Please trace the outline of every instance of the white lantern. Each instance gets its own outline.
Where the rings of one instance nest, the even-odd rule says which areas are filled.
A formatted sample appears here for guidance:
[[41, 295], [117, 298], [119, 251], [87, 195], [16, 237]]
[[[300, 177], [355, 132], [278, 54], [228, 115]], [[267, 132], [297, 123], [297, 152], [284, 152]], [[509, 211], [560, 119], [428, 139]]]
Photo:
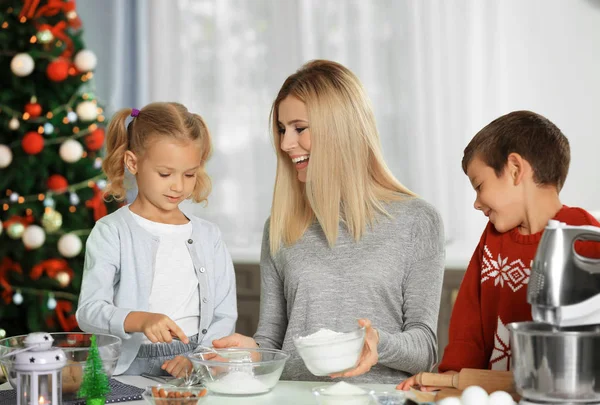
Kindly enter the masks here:
[[83, 147], [80, 142], [70, 139], [62, 143], [59, 149], [59, 155], [64, 161], [68, 163], [72, 163], [76, 162], [80, 160], [83, 154]]
[[0, 169], [6, 168], [7, 167], [11, 164], [13, 156], [11, 150], [8, 146], [0, 144]]
[[36, 249], [40, 247], [44, 244], [46, 235], [42, 227], [35, 225], [29, 225], [25, 230], [22, 237], [23, 244], [29, 249]]
[[58, 348], [52, 347], [53, 339], [50, 334], [43, 332], [37, 332], [28, 334], [23, 342], [27, 350], [18, 353], [12, 356], [13, 368], [16, 374], [17, 390], [17, 405], [62, 405], [62, 369], [67, 363], [64, 351]]
[[95, 54], [90, 50], [85, 49], [78, 52], [74, 59], [74, 63], [77, 69], [82, 72], [87, 72], [92, 70], [96, 67], [97, 63], [97, 58]]
[[27, 76], [32, 73], [35, 65], [33, 58], [29, 54], [25, 53], [19, 53], [12, 58], [10, 66], [11, 70], [16, 76], [23, 77]]
[[79, 103], [76, 108], [76, 112], [80, 120], [85, 121], [92, 121], [96, 120], [98, 114], [97, 109], [98, 109], [97, 104], [91, 101], [84, 101]]
[[80, 238], [76, 235], [72, 233], [69, 233], [62, 236], [61, 237], [58, 242], [58, 249], [61, 255], [67, 258], [72, 258], [78, 255], [81, 251], [83, 246]]

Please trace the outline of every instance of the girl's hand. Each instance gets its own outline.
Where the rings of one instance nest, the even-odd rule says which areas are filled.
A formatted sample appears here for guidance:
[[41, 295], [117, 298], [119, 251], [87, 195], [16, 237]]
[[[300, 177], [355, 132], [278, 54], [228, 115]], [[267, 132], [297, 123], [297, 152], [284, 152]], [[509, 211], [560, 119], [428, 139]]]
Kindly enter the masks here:
[[175, 377], [180, 378], [186, 377], [191, 375], [193, 371], [193, 366], [190, 360], [183, 356], [177, 356], [172, 359], [165, 361], [161, 367], [161, 369], [165, 370], [170, 374]]
[[170, 343], [175, 336], [184, 343], [188, 344], [189, 340], [183, 331], [174, 321], [164, 314], [135, 311], [128, 314], [124, 322], [124, 327], [126, 332], [143, 332], [148, 339], [153, 343]]
[[164, 314], [154, 313], [148, 313], [142, 323], [141, 328], [143, 333], [147, 336], [150, 341], [154, 343], [161, 342], [170, 343], [173, 337], [176, 337], [184, 343], [189, 343], [189, 340], [181, 328], [170, 318]]
[[346, 377], [354, 377], [369, 372], [372, 367], [378, 362], [378, 356], [377, 347], [379, 340], [379, 335], [376, 329], [371, 326], [370, 320], [366, 319], [360, 319], [358, 322], [361, 327], [364, 326], [366, 330], [365, 342], [360, 357], [358, 364], [354, 369], [342, 373], [338, 373], [330, 375], [331, 378]]
[[214, 348], [227, 348], [232, 347], [253, 348], [257, 348], [258, 346], [256, 342], [253, 338], [236, 333], [219, 339], [213, 340], [212, 344]]

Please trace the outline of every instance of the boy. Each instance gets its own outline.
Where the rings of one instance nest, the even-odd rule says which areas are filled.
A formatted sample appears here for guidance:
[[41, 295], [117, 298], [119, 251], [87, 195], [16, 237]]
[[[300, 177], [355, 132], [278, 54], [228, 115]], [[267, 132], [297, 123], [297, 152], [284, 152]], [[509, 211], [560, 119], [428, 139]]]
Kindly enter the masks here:
[[[494, 120], [480, 131], [465, 148], [462, 166], [477, 194], [474, 207], [488, 217], [489, 221], [469, 264], [459, 291], [450, 322], [449, 341], [438, 369], [442, 372], [454, 373], [466, 368], [509, 370], [511, 357], [508, 323], [531, 320], [531, 307], [526, 298], [531, 265], [544, 229], [550, 219], [556, 219], [571, 225], [587, 225], [600, 226], [599, 222], [583, 209], [564, 206], [559, 199], [559, 193], [566, 179], [570, 160], [570, 150], [568, 140], [554, 124], [544, 117], [529, 111], [515, 111]], [[599, 257], [596, 244], [578, 242], [577, 251], [584, 256]], [[407, 390], [416, 382], [413, 376], [399, 384], [397, 388]]]

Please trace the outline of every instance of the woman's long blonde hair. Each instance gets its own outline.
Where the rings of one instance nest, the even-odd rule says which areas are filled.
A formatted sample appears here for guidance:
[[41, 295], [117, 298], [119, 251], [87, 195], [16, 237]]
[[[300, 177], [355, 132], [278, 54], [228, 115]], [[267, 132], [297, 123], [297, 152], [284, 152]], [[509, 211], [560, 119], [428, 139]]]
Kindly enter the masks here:
[[[334, 246], [337, 239], [340, 220], [344, 223], [349, 233], [358, 241], [364, 233], [367, 226], [372, 224], [377, 213], [387, 214], [383, 203], [415, 195], [394, 177], [384, 161], [379, 137], [370, 103], [357, 77], [340, 63], [324, 60], [315, 60], [306, 64], [286, 79], [273, 104], [271, 111], [272, 129], [277, 156], [277, 171], [270, 220], [270, 251], [273, 255], [284, 245], [290, 245], [298, 241], [316, 218], [320, 224], [330, 246]], [[279, 105], [289, 95], [303, 102], [307, 109], [311, 141], [310, 158], [305, 186], [298, 180], [296, 170], [289, 156], [281, 150], [279, 130]]]
[[190, 141], [197, 142], [201, 150], [201, 165], [197, 172], [195, 188], [190, 198], [195, 202], [205, 201], [211, 190], [211, 181], [205, 170], [205, 165], [211, 154], [212, 150], [210, 133], [202, 117], [197, 114], [190, 113], [186, 107], [178, 103], [170, 102], [157, 102], [146, 105], [126, 127], [126, 120], [131, 117], [132, 108], [125, 108], [117, 111], [112, 118], [107, 130], [106, 153], [102, 166], [108, 180], [105, 192], [105, 197], [111, 197], [118, 201], [122, 201], [126, 196], [124, 156], [128, 149], [138, 156], [142, 157], [150, 141], [158, 137], [166, 137], [180, 141]]

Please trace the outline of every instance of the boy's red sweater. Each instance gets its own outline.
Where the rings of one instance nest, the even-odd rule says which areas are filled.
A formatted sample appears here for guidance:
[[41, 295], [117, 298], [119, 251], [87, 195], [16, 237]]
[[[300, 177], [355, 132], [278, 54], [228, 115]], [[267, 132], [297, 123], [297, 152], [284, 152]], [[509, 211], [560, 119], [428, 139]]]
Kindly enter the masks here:
[[[512, 322], [531, 321], [531, 307], [527, 300], [527, 287], [530, 276], [530, 269], [543, 231], [529, 235], [522, 235], [516, 228], [504, 233], [497, 232], [489, 222], [472, 257], [462, 282], [452, 313], [449, 332], [449, 343], [445, 349], [442, 361], [438, 367], [440, 372], [451, 370], [459, 371], [463, 368], [510, 370], [511, 355], [508, 324]], [[600, 226], [599, 222], [583, 209], [564, 206], [553, 219], [572, 225], [587, 225]], [[576, 249], [581, 255], [600, 258], [600, 249], [598, 243], [588, 242], [577, 242]]]

